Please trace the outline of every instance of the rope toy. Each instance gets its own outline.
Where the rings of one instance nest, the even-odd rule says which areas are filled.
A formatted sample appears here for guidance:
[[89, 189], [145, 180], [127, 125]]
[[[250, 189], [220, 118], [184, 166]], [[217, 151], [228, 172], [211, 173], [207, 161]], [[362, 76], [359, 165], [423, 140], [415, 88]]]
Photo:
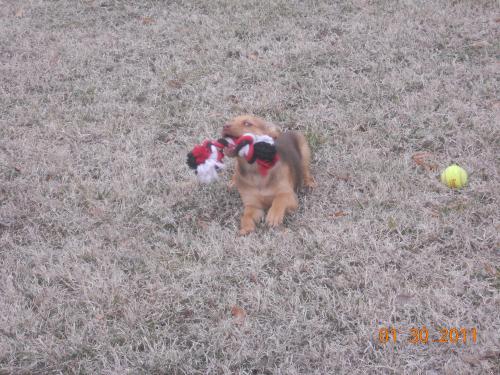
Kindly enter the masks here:
[[206, 184], [210, 183], [218, 179], [218, 172], [225, 167], [223, 161], [224, 156], [223, 149], [227, 147], [234, 150], [235, 153], [244, 158], [250, 164], [257, 163], [259, 172], [262, 176], [266, 176], [270, 168], [272, 168], [279, 159], [274, 141], [272, 137], [265, 135], [255, 135], [250, 133], [246, 133], [235, 141], [230, 138], [223, 138], [216, 140], [205, 140], [200, 144], [195, 146], [187, 156], [187, 163], [190, 168], [194, 170], [199, 181]]
[[225, 139], [221, 139], [216, 141], [205, 140], [200, 144], [195, 146], [192, 151], [187, 154], [187, 163], [190, 168], [195, 170], [199, 181], [207, 184], [215, 181], [218, 177], [218, 171], [224, 167], [222, 160], [224, 156], [223, 151], [224, 147], [230, 146], [229, 140]]

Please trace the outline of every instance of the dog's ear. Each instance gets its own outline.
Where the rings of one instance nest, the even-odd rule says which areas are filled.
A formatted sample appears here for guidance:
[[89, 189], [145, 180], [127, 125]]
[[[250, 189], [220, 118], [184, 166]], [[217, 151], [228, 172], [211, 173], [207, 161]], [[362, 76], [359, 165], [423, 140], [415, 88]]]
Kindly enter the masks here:
[[266, 126], [268, 135], [275, 139], [278, 138], [281, 132], [281, 129], [277, 126], [274, 124], [270, 122], [266, 122], [265, 124]]

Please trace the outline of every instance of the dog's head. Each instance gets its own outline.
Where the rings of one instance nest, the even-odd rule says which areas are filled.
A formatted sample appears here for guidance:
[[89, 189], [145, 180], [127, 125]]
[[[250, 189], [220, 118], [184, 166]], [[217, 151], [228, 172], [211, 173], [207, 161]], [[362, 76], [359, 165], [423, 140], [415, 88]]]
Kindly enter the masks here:
[[280, 135], [280, 129], [272, 123], [269, 123], [260, 118], [254, 116], [248, 115], [243, 115], [234, 118], [223, 126], [222, 133], [223, 137], [229, 137], [235, 139], [240, 137], [246, 133], [251, 133], [257, 135], [267, 135], [275, 139]]

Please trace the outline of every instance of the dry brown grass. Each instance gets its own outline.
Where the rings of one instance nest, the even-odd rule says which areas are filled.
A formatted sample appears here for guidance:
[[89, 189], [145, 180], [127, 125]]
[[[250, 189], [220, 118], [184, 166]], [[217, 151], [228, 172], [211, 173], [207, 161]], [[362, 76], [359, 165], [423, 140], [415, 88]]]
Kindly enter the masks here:
[[[25, 1], [0, 2], [0, 367], [1, 374], [208, 374], [447, 373], [494, 373], [500, 366], [499, 156], [498, 3], [494, 1], [277, 1], [262, 2], [204, 1]], [[263, 228], [246, 238], [235, 237], [241, 206], [236, 192], [227, 192], [225, 182], [199, 188], [185, 164], [185, 154], [199, 139], [216, 136], [225, 119], [248, 111], [285, 126], [306, 132], [314, 150], [313, 170], [320, 187], [311, 194], [301, 196], [301, 208], [280, 231]], [[394, 326], [402, 331], [425, 324], [436, 338], [436, 327], [478, 327], [478, 343], [411, 345], [403, 333], [396, 344], [379, 345], [378, 327]], [[470, 185], [455, 193], [440, 185], [437, 172], [417, 166], [411, 158], [415, 152], [431, 152], [440, 170], [454, 160], [470, 171]]]

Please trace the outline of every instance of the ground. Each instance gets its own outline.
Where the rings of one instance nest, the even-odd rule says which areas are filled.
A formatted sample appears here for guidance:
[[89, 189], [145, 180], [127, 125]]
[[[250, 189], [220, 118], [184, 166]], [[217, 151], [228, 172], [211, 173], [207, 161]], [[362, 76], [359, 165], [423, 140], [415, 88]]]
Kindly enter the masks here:
[[[495, 374], [500, 366], [499, 119], [500, 110], [498, 74], [500, 24], [497, 1], [296, 1], [115, 1], [111, 0], [61, 1], [1, 1], [0, 20], [0, 374], [443, 374]], [[237, 192], [227, 189], [232, 163], [213, 186], [200, 186], [186, 164], [186, 154], [199, 140], [216, 137], [227, 118], [244, 113], [254, 113], [287, 129], [303, 130], [311, 144], [317, 189], [300, 194], [300, 209], [275, 231], [262, 226], [248, 237], [236, 237], [242, 207]], [[453, 192], [439, 182], [439, 172], [454, 161], [469, 171], [469, 185]], [[441, 337], [440, 329], [466, 328], [466, 342], [431, 342]], [[396, 342], [380, 343], [379, 328], [397, 328]], [[425, 342], [425, 325], [430, 342], [410, 343], [412, 326], [419, 329]], [[472, 327], [478, 331], [476, 343], [472, 342]]]

